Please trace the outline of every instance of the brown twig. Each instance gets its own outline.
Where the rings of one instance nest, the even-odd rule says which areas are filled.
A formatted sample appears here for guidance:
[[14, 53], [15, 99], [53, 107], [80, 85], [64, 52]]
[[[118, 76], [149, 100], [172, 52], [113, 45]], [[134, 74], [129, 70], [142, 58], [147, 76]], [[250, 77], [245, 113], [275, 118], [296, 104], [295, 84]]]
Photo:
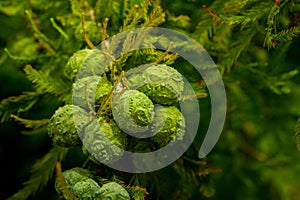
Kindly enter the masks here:
[[83, 13], [82, 11], [82, 18], [81, 22], [84, 35], [85, 39], [87, 43], [91, 49], [95, 49], [96, 48], [90, 40], [86, 32], [84, 19], [85, 15], [84, 11]]

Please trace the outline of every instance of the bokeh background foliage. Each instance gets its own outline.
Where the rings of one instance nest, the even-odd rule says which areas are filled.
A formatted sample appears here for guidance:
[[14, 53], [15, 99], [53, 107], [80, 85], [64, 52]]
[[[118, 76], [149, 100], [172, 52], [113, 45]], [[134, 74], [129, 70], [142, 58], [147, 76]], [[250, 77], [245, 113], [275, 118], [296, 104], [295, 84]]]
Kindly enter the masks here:
[[[45, 127], [33, 129], [26, 128], [15, 120], [11, 119], [10, 114], [14, 114], [28, 120], [49, 119], [57, 108], [62, 105], [61, 96], [42, 92], [16, 103], [14, 99], [4, 100], [10, 97], [36, 91], [35, 87], [27, 78], [23, 70], [26, 63], [30, 63], [35, 69], [48, 73], [57, 80], [61, 80], [63, 68], [69, 57], [76, 51], [88, 46], [86, 42], [75, 36], [76, 26], [81, 23], [81, 11], [85, 11], [87, 17], [95, 16], [95, 20], [103, 26], [104, 18], [109, 18], [107, 33], [110, 37], [119, 32], [121, 27], [125, 29], [139, 27], [150, 18], [150, 14], [160, 5], [162, 13], [152, 18], [152, 25], [173, 29], [184, 33], [198, 41], [210, 54], [221, 72], [226, 87], [228, 104], [227, 118], [223, 132], [217, 145], [205, 160], [197, 160], [197, 154], [209, 122], [209, 98], [200, 98], [201, 118], [199, 133], [194, 143], [184, 156], [167, 168], [156, 172], [138, 175], [121, 174], [114, 171], [109, 171], [110, 175], [121, 176], [125, 183], [145, 187], [149, 193], [146, 199], [282, 199], [299, 199], [300, 155], [297, 149], [297, 137], [300, 133], [300, 124], [295, 125], [300, 115], [300, 77], [298, 72], [300, 65], [299, 57], [300, 47], [299, 29], [300, 23], [300, 0], [270, 0], [266, 1], [250, 0], [191, 0], [167, 1], [120, 0], [106, 1], [102, 0], [58, 1], [33, 0], [19, 1], [0, 1], [0, 78], [1, 82], [0, 129], [1, 182], [5, 185], [0, 191], [0, 199], [6, 199], [23, 187], [21, 183], [29, 179], [32, 164], [49, 151], [52, 145]], [[85, 160], [80, 149], [70, 149], [62, 164], [64, 170], [79, 165]], [[43, 189], [28, 198], [35, 199], [54, 199], [58, 198], [54, 188], [53, 176]], [[142, 13], [140, 21], [124, 26], [124, 20], [135, 4], [140, 9], [135, 13]], [[182, 69], [185, 75], [190, 75], [191, 66], [178, 58], [172, 66]], [[191, 81], [197, 82], [200, 77], [192, 77]], [[35, 32], [30, 20], [34, 23], [38, 31]], [[154, 5], [142, 9], [148, 2]], [[28, 66], [26, 73], [30, 74]]]

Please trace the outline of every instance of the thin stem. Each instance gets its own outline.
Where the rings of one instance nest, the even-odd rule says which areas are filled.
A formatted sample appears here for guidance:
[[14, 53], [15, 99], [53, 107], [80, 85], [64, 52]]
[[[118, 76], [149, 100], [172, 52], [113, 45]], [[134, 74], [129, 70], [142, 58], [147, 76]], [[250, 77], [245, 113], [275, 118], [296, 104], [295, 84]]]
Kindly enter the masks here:
[[55, 49], [51, 42], [43, 33], [39, 31], [34, 22], [31, 16], [29, 11], [27, 9], [25, 12], [29, 21], [30, 24], [32, 28], [36, 34], [38, 38], [42, 43], [43, 47], [48, 50], [51, 54], [55, 55], [56, 53], [54, 49]]
[[99, 116], [104, 115], [106, 112], [108, 108], [111, 98], [113, 94], [113, 92], [119, 82], [124, 75], [124, 71], [122, 71], [118, 78], [114, 83], [114, 85], [110, 92], [104, 101], [103, 105], [102, 103], [100, 107], [100, 108], [97, 113], [98, 115]]
[[102, 41], [106, 40], [108, 37], [107, 32], [107, 28], [109, 20], [109, 18], [105, 18], [104, 23], [103, 21], [102, 35]]
[[160, 63], [163, 59], [164, 61], [164, 58], [168, 55], [170, 51], [173, 47], [173, 42], [171, 42], [167, 50], [155, 61], [152, 63], [156, 64]]
[[84, 11], [83, 13], [82, 11], [82, 21], [81, 19], [82, 27], [85, 39], [88, 45], [91, 49], [95, 49], [96, 48], [90, 40], [86, 32], [84, 19], [85, 15]]
[[52, 24], [53, 27], [67, 40], [69, 40], [69, 36], [61, 29], [62, 28], [58, 26], [53, 18], [50, 18], [50, 20]]

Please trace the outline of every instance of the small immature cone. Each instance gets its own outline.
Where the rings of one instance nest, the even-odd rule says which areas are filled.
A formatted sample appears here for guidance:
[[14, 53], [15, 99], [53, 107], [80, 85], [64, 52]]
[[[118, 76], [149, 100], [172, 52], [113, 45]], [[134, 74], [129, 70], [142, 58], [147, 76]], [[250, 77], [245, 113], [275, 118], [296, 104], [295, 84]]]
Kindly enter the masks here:
[[65, 71], [64, 72], [66, 77], [73, 81], [75, 79], [76, 75], [82, 64], [87, 58], [89, 55], [93, 50], [89, 49], [83, 49], [74, 53], [69, 59], [65, 67]]
[[[65, 69], [64, 73], [66, 77], [72, 81], [74, 81], [76, 77], [78, 79], [83, 78], [89, 76], [100, 76], [104, 73], [105, 69], [109, 64], [110, 60], [106, 58], [104, 54], [102, 54], [100, 50], [96, 49], [83, 49], [74, 53], [69, 59], [65, 67]], [[80, 72], [78, 76], [77, 75], [80, 70]]]
[[126, 90], [118, 96], [113, 99], [112, 111], [114, 119], [118, 125], [122, 130], [127, 131], [134, 133], [146, 131], [148, 130], [148, 126], [152, 121], [154, 114], [154, 106], [151, 100], [143, 93], [136, 90]]
[[[89, 120], [88, 115], [85, 110], [77, 106], [71, 105], [66, 105], [62, 107], [61, 107], [56, 110], [54, 114], [51, 118], [49, 122], [48, 129], [48, 133], [51, 138], [54, 145], [56, 145], [66, 147], [80, 146], [81, 144], [80, 136], [82, 131], [87, 124], [89, 123]], [[80, 115], [81, 119], [75, 119], [79, 117]], [[76, 113], [75, 117], [74, 118], [74, 113]], [[76, 126], [74, 121], [74, 120], [76, 121]]]
[[83, 149], [84, 153], [90, 154], [91, 160], [97, 163], [101, 162], [104, 163], [110, 163], [120, 159], [122, 156], [127, 145], [127, 139], [125, 134], [121, 132], [121, 131], [113, 121], [107, 122], [105, 118], [100, 118], [93, 121], [85, 128], [82, 143], [83, 141]]
[[77, 167], [67, 170], [64, 171], [63, 174], [68, 185], [72, 187], [77, 183], [77, 182], [82, 181], [89, 178], [93, 178], [93, 176], [91, 172], [86, 169], [78, 167]]
[[165, 105], [172, 105], [176, 103], [181, 96], [184, 87], [184, 83], [182, 75], [175, 69], [166, 65], [162, 64], [155, 64], [146, 68], [143, 72], [140, 78], [144, 85], [143, 85], [137, 89], [146, 94], [154, 103]]
[[182, 140], [184, 136], [185, 132], [185, 121], [183, 116], [181, 112], [174, 106], [160, 106], [155, 109], [155, 115], [151, 129], [151, 130], [153, 134], [152, 140], [157, 143], [161, 147], [165, 146], [166, 145], [171, 142], [174, 142], [178, 140]]
[[100, 200], [104, 199], [115, 200], [130, 200], [130, 197], [128, 193], [122, 186], [115, 182], [110, 182], [108, 183], [103, 185], [97, 192], [95, 196], [95, 199]]
[[100, 188], [100, 187], [97, 182], [92, 179], [89, 178], [82, 181], [77, 182], [72, 188], [72, 190], [75, 196], [76, 196], [81, 200], [90, 200], [94, 199], [95, 194]]
[[[100, 187], [97, 182], [93, 180], [93, 176], [90, 171], [87, 170], [79, 167], [77, 167], [64, 171], [63, 173], [68, 189], [73, 192], [73, 193], [78, 199], [83, 200], [89, 200], [94, 199], [95, 193], [100, 190]], [[60, 194], [60, 190], [57, 187], [58, 187], [57, 182], [56, 184], [56, 189]]]

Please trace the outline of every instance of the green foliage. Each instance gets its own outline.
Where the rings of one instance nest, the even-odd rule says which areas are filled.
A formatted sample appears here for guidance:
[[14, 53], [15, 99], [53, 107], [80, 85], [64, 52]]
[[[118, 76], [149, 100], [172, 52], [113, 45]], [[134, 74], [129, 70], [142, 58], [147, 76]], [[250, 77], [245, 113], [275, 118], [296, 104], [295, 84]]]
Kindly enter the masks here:
[[33, 56], [28, 56], [24, 57], [16, 56], [12, 55], [10, 51], [9, 53], [9, 50], [5, 48], [4, 50], [10, 58], [17, 62], [18, 63], [23, 64], [36, 62], [44, 58], [48, 58], [50, 55]]
[[38, 120], [34, 120], [24, 119], [19, 117], [15, 115], [11, 115], [12, 118], [17, 121], [24, 125], [27, 128], [40, 128], [40, 127], [45, 125], [48, 124], [49, 120], [47, 119]]
[[27, 9], [25, 12], [27, 16], [31, 26], [32, 26], [32, 28], [37, 35], [39, 39], [40, 39], [48, 45], [48, 49], [51, 53], [55, 53], [53, 49], [54, 49], [54, 47], [51, 41], [37, 28], [33, 20], [29, 11]]
[[[79, 136], [91, 149], [79, 148], [79, 153], [72, 154], [73, 148], [67, 149], [59, 146], [72, 146], [63, 144], [56, 139], [51, 142], [56, 145], [43, 157], [33, 165], [32, 174], [21, 189], [8, 199], [27, 199], [46, 186], [52, 178], [56, 167], [56, 190], [61, 199], [89, 199], [104, 196], [117, 199], [118, 193], [123, 193], [124, 199], [142, 200], [147, 199], [176, 199], [180, 200], [208, 198], [217, 199], [299, 199], [298, 183], [300, 167], [297, 161], [299, 157], [296, 147], [300, 150], [299, 64], [300, 0], [269, 0], [265, 1], [251, 0], [190, 0], [186, 1], [132, 0], [94, 0], [77, 0], [63, 1], [28, 0], [20, 2], [4, 1], [0, 3], [0, 23], [4, 26], [0, 34], [0, 71], [15, 70], [9, 76], [16, 79], [18, 92], [2, 95], [6, 98], [0, 101], [0, 123], [6, 123], [13, 119], [27, 128], [21, 132], [28, 134], [45, 134], [49, 124], [49, 135], [54, 139], [54, 133], [64, 139], [70, 139], [80, 146]], [[136, 28], [158, 26], [173, 29], [186, 34], [200, 43], [212, 57], [221, 73], [226, 87], [228, 104], [227, 113], [227, 120], [219, 142], [212, 153], [202, 160], [196, 158], [209, 122], [210, 112], [209, 94], [203, 79], [192, 70], [192, 66], [177, 55], [171, 53], [173, 44], [167, 44], [162, 36], [156, 42], [169, 49], [165, 52], [152, 48], [129, 52], [116, 59], [114, 63], [106, 68], [99, 68], [105, 59], [95, 47], [100, 42], [120, 32]], [[184, 119], [176, 105], [178, 97], [188, 101], [189, 96], [180, 96], [184, 86], [180, 72], [190, 82], [198, 98], [201, 109], [201, 120], [197, 136], [188, 151], [179, 159], [170, 166], [156, 172], [134, 175], [115, 171], [98, 162], [98, 158], [112, 163], [110, 151], [117, 159], [122, 156], [124, 150], [146, 151], [152, 148], [145, 140], [134, 140], [123, 133], [112, 119], [111, 109], [116, 109], [123, 116], [123, 105], [111, 108], [112, 97], [121, 82], [125, 92], [140, 81], [146, 86], [134, 88], [150, 97], [144, 102], [137, 96], [127, 96], [126, 100], [132, 98], [128, 117], [152, 130], [162, 128], [154, 139], [154, 143], [161, 147], [173, 141], [184, 137]], [[72, 103], [72, 90], [77, 88], [79, 93], [74, 95], [87, 114], [81, 119], [83, 131], [77, 136], [73, 119], [74, 112], [67, 109], [67, 113], [59, 112]], [[113, 39], [109, 45], [108, 53], [122, 47], [122, 51], [126, 52], [134, 45], [139, 45], [147, 39], [142, 33], [139, 38], [129, 33], [123, 44]], [[128, 77], [127, 72], [136, 66], [150, 62], [153, 68], [137, 73], [136, 77]], [[14, 72], [24, 72], [30, 86], [26, 89], [18, 82]], [[79, 69], [86, 68], [87, 76], [73, 84]], [[94, 108], [90, 105], [92, 88], [96, 88]], [[167, 103], [166, 109], [158, 108], [153, 109], [153, 103]], [[68, 169], [76, 171], [80, 174], [69, 176]], [[112, 143], [121, 148], [107, 148], [106, 145]], [[295, 134], [295, 146], [292, 133], [297, 119]], [[69, 151], [72, 162], [64, 157]], [[67, 168], [63, 173], [59, 161]], [[40, 103], [45, 100], [50, 103], [46, 106]], [[84, 155], [85, 163], [77, 158]], [[153, 116], [155, 124], [148, 123]], [[76, 183], [69, 184], [75, 176]], [[81, 181], [83, 171], [87, 173]], [[93, 135], [87, 133], [91, 131], [97, 132]], [[34, 115], [37, 109], [40, 115]], [[52, 111], [47, 115], [47, 108]], [[159, 124], [165, 120], [169, 123]], [[100, 70], [95, 72], [89, 68]]]
[[147, 193], [146, 189], [143, 188], [138, 186], [127, 186], [126, 189], [132, 198], [134, 200], [145, 200], [146, 195], [148, 195], [148, 191]]
[[[253, 45], [258, 45], [252, 40], [259, 41], [264, 40], [263, 45], [269, 48], [274, 48], [281, 42], [286, 42], [292, 40], [299, 35], [299, 28], [288, 19], [297, 9], [294, 8], [294, 1], [286, 1], [279, 3], [272, 1], [261, 2], [257, 1], [234, 1], [234, 0], [227, 3], [219, 1], [214, 1], [208, 8], [205, 4], [203, 7], [206, 12], [212, 16], [212, 19], [205, 15], [201, 16], [196, 30], [193, 34], [207, 50], [212, 51], [212, 54], [217, 56], [217, 62], [220, 61], [221, 67], [220, 69], [229, 72], [231, 68], [238, 65], [237, 60], [240, 56], [247, 53], [247, 49], [251, 49]], [[215, 48], [215, 42], [217, 42], [221, 39], [221, 48]], [[241, 31], [234, 31], [238, 29]], [[225, 47], [223, 50], [222, 46]]]
[[27, 77], [30, 81], [36, 85], [36, 89], [41, 93], [49, 93], [55, 95], [61, 95], [66, 92], [67, 84], [62, 80], [56, 80], [50, 76], [46, 74], [41, 71], [38, 71], [33, 68], [29, 65], [26, 65], [24, 69], [25, 73], [26, 73]]
[[0, 108], [1, 118], [1, 122], [4, 122], [9, 120], [12, 113], [20, 113], [28, 111], [30, 109], [37, 103], [39, 94], [34, 92], [24, 92], [24, 93], [18, 96], [14, 96], [8, 97], [8, 98], [1, 101]]
[[26, 199], [30, 196], [34, 194], [40, 189], [46, 186], [48, 182], [53, 176], [54, 169], [56, 164], [56, 162], [63, 160], [63, 159], [67, 152], [67, 148], [57, 147], [53, 147], [50, 151], [49, 153], [48, 153], [35, 163], [32, 168], [32, 174], [29, 180], [25, 182], [24, 183], [24, 188], [20, 189], [20, 190], [8, 199], [13, 200], [19, 200]]

